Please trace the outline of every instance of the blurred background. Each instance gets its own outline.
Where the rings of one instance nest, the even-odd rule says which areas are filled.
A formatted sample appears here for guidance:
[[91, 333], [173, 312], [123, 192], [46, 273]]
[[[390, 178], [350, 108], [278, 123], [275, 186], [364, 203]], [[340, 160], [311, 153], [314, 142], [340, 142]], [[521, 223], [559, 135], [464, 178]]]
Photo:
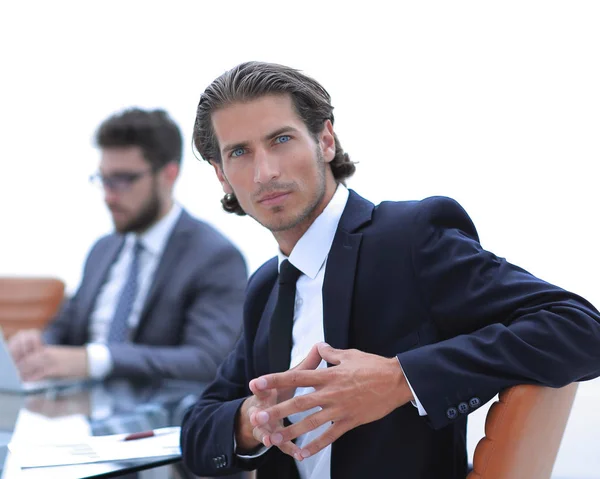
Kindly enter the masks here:
[[[335, 127], [344, 148], [359, 165], [349, 186], [372, 201], [418, 199], [433, 195], [453, 196], [465, 207], [477, 226], [483, 246], [551, 282], [580, 294], [600, 306], [600, 258], [596, 251], [600, 234], [597, 168], [600, 154], [600, 4], [595, 1], [414, 2], [240, 1], [104, 1], [3, 2], [0, 7], [0, 119], [2, 168], [0, 175], [0, 275], [55, 275], [66, 281], [68, 293], [76, 290], [86, 254], [96, 238], [113, 227], [100, 192], [87, 181], [96, 170], [100, 155], [91, 142], [97, 125], [112, 112], [130, 106], [165, 108], [181, 126], [186, 140], [183, 167], [175, 198], [193, 214], [215, 225], [240, 247], [252, 271], [277, 252], [272, 236], [251, 220], [223, 213], [219, 200], [223, 194], [210, 166], [195, 156], [190, 142], [199, 94], [217, 75], [245, 60], [273, 61], [296, 67], [320, 81], [332, 95], [336, 120]], [[577, 477], [599, 477], [600, 461], [594, 454], [600, 435], [590, 436], [591, 446], [578, 444], [581, 433], [568, 428], [565, 443], [573, 435], [573, 454], [564, 470], [580, 467]], [[580, 413], [576, 402], [572, 424], [600, 424], [596, 408]], [[580, 389], [580, 396], [590, 396], [589, 405], [600, 402], [600, 387], [596, 381]], [[567, 460], [559, 455], [557, 472]]]

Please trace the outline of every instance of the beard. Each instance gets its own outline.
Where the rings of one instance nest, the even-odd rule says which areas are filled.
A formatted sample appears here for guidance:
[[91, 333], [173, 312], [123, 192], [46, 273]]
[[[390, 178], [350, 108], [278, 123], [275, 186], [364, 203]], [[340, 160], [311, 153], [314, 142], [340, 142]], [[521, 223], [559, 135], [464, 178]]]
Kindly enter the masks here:
[[[318, 147], [315, 154], [317, 166], [317, 173], [316, 190], [310, 202], [297, 214], [292, 217], [286, 217], [261, 220], [251, 215], [259, 223], [273, 233], [286, 231], [294, 228], [306, 221], [308, 219], [314, 216], [315, 212], [324, 199], [326, 192], [326, 164], [322, 153]], [[277, 206], [272, 209], [273, 213], [277, 214], [283, 210], [283, 207]]]
[[118, 224], [114, 221], [115, 230], [122, 235], [130, 232], [139, 233], [145, 231], [156, 222], [159, 216], [161, 208], [161, 202], [157, 190], [153, 188], [152, 194], [136, 215], [126, 222], [122, 224]]

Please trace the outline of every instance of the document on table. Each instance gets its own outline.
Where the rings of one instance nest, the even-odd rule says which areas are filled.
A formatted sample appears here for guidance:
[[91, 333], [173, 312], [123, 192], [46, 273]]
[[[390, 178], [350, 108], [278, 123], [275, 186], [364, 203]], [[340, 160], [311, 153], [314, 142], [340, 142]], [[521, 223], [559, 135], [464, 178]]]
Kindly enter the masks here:
[[29, 468], [46, 467], [93, 463], [119, 461], [156, 457], [165, 457], [177, 456], [181, 454], [179, 437], [180, 433], [180, 426], [154, 429], [154, 436], [135, 440], [123, 441], [127, 434], [121, 434], [105, 436], [93, 436], [85, 437], [80, 440], [61, 443], [37, 443], [23, 440], [9, 443], [9, 449], [16, 462], [22, 469]]

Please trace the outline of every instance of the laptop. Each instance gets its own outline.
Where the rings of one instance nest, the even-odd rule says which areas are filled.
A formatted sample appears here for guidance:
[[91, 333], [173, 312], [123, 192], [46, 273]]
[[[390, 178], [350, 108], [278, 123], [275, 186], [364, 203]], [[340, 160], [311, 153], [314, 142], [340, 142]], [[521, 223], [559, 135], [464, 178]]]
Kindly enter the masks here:
[[9, 394], [0, 394], [0, 478], [4, 478], [5, 474], [3, 473], [8, 453], [8, 445], [12, 438], [19, 414], [25, 402], [25, 398], [21, 395]]
[[51, 389], [60, 389], [82, 384], [87, 381], [81, 379], [51, 379], [29, 382], [22, 381], [19, 375], [19, 372], [13, 360], [0, 328], [0, 391], [24, 394], [39, 392]]

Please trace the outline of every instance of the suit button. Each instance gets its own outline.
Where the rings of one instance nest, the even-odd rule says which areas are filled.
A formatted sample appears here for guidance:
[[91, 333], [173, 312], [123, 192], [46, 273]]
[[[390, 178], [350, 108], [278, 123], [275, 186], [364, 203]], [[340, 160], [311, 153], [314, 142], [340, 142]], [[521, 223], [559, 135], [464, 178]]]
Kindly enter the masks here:
[[469, 400], [469, 406], [473, 409], [477, 408], [481, 405], [481, 401], [478, 397], [474, 397]]
[[454, 419], [458, 416], [458, 412], [456, 408], [454, 407], [450, 407], [449, 409], [448, 407], [446, 414], [449, 419]]
[[466, 402], [462, 402], [458, 404], [458, 409], [461, 414], [467, 414], [469, 410], [469, 408]]

